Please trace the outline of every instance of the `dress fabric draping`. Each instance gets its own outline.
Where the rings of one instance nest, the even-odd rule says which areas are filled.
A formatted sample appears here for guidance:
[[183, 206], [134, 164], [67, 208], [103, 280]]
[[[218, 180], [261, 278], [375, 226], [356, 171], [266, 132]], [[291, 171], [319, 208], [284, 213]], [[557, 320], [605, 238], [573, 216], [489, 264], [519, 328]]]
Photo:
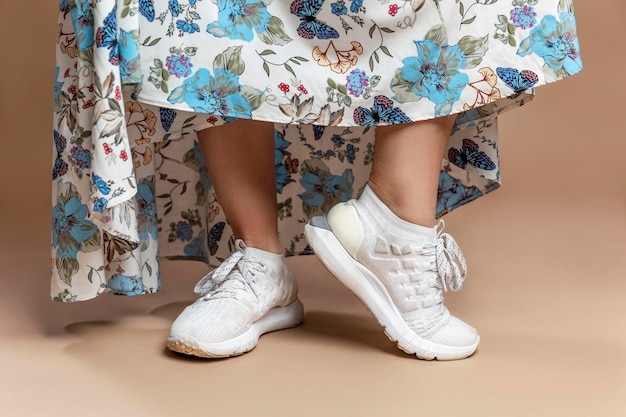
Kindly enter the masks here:
[[375, 127], [453, 115], [457, 116], [441, 167], [437, 213], [438, 217], [493, 190], [500, 186], [497, 128], [497, 115], [532, 99], [533, 88], [571, 76], [582, 69], [573, 6], [571, 0], [81, 0], [60, 0], [56, 58], [52, 203], [52, 299], [65, 302], [86, 300], [103, 293], [134, 295], [159, 291], [159, 258], [200, 260], [214, 266], [230, 254], [235, 240], [212, 190], [195, 131], [243, 118], [275, 122], [275, 159], [280, 237], [287, 255], [310, 254], [302, 228], [311, 216], [323, 214], [337, 202], [356, 197], [366, 182], [374, 152]]

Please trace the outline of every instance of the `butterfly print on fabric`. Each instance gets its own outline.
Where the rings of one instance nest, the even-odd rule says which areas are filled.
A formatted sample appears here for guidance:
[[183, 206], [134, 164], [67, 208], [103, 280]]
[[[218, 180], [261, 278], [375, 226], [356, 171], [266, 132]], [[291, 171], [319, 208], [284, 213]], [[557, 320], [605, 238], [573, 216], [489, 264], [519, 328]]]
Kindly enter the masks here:
[[333, 28], [326, 23], [316, 18], [325, 0], [296, 0], [291, 3], [290, 12], [298, 17], [301, 21], [297, 29], [298, 35], [306, 39], [312, 39], [316, 37], [320, 39], [334, 39], [339, 37], [339, 33]]
[[314, 138], [316, 141], [321, 139], [323, 135], [325, 130], [325, 126], [317, 125], [313, 125], [313, 130]]
[[115, 5], [111, 11], [103, 21], [104, 25], [99, 27], [96, 32], [96, 47], [104, 47], [109, 49], [109, 62], [114, 65], [118, 65], [119, 61], [119, 57], [117, 41], [117, 26], [116, 13], [117, 5]]
[[450, 148], [448, 152], [448, 160], [455, 165], [464, 170], [467, 164], [468, 164], [480, 169], [487, 170], [495, 170], [496, 165], [485, 152], [479, 150], [479, 145], [470, 139], [463, 139], [461, 149]]
[[539, 80], [538, 76], [535, 72], [528, 70], [519, 71], [519, 70], [512, 68], [497, 67], [496, 70], [497, 75], [512, 89], [517, 93], [527, 90], [535, 85]]
[[103, 235], [104, 251], [106, 255], [106, 259], [110, 262], [112, 260], [116, 257], [116, 252], [119, 256], [134, 250], [138, 247], [138, 243], [132, 242], [128, 240], [122, 238], [118, 236], [115, 236], [105, 232]]
[[139, 0], [139, 11], [141, 15], [142, 15], [150, 22], [154, 21], [155, 16], [155, 12], [153, 0]]
[[68, 165], [62, 158], [61, 154], [65, 149], [67, 145], [67, 141], [65, 137], [58, 132], [59, 131], [54, 130], [54, 141], [57, 154], [54, 165], [52, 175], [53, 181], [60, 177], [64, 175], [68, 172]]
[[211, 255], [215, 255], [217, 253], [219, 241], [221, 240], [222, 236], [225, 226], [225, 222], [218, 222], [212, 227], [208, 235], [208, 244], [209, 250]]
[[385, 96], [379, 95], [374, 97], [374, 103], [371, 109], [367, 109], [361, 106], [355, 109], [353, 113], [353, 119], [359, 126], [375, 126], [382, 122], [382, 124], [388, 124], [390, 125], [411, 122], [412, 121], [401, 109], [393, 107], [393, 100]]

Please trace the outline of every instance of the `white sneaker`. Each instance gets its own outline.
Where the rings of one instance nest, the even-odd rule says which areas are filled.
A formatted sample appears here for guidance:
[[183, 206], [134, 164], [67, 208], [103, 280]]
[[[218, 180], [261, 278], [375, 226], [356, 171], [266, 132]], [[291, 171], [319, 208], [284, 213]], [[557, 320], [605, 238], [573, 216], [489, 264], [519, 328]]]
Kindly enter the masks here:
[[464, 358], [474, 353], [479, 343], [479, 337], [475, 329], [451, 315], [443, 303], [443, 291], [460, 289], [466, 274], [466, 264], [459, 247], [450, 235], [442, 232], [443, 221], [433, 228], [429, 228], [409, 223], [399, 218], [367, 186], [359, 199], [336, 205], [329, 212], [327, 217], [314, 217], [305, 227], [307, 240], [322, 263], [366, 305], [378, 320], [391, 340], [397, 341], [399, 348], [422, 359], [452, 360]]
[[203, 296], [185, 309], [172, 324], [167, 346], [171, 350], [190, 355], [214, 358], [236, 356], [252, 350], [256, 345], [260, 336], [265, 333], [297, 326], [303, 321], [303, 306], [297, 298], [297, 285], [291, 273], [283, 262], [283, 255], [273, 253], [245, 246], [243, 240], [237, 240], [235, 244], [237, 250], [219, 266], [199, 281], [195, 288], [195, 292]]

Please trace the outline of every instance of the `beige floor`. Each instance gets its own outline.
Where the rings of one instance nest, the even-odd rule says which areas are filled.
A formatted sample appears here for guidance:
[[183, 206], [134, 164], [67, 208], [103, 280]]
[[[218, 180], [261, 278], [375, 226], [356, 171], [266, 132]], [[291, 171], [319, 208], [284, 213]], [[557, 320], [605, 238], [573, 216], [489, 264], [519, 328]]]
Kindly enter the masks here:
[[[368, 416], [407, 415], [529, 417], [626, 417], [626, 142], [623, 131], [624, 67], [622, 24], [626, 3], [619, 0], [577, 1], [585, 71], [573, 79], [540, 89], [534, 103], [502, 117], [503, 189], [446, 217], [449, 229], [463, 248], [470, 265], [470, 277], [463, 291], [447, 297], [451, 310], [481, 330], [482, 343], [477, 355], [460, 362], [428, 362], [415, 360], [399, 352], [355, 298], [330, 277], [314, 258], [289, 259], [301, 284], [301, 297], [308, 310], [302, 327], [264, 336], [257, 350], [240, 358], [214, 361], [191, 360], [167, 353], [162, 345], [170, 322], [192, 297], [191, 287], [204, 270], [202, 265], [180, 262], [164, 262], [164, 293], [127, 299], [107, 295], [89, 302], [67, 305], [48, 302], [49, 235], [50, 109], [56, 2], [40, 0], [29, 12], [32, 39], [18, 46], [12, 40], [23, 31], [19, 18], [2, 24], [2, 51], [10, 51], [12, 65], [3, 65], [0, 85], [3, 156], [0, 166], [0, 279], [0, 417], [57, 416]], [[3, 12], [13, 16], [25, 7], [19, 2], [2, 2]]]

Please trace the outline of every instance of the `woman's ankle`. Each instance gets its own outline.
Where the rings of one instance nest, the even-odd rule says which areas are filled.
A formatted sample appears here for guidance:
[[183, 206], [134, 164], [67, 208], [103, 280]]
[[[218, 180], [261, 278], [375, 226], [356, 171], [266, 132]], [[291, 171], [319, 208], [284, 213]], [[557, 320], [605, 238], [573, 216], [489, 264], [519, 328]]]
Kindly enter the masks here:
[[398, 217], [407, 222], [421, 226], [432, 228], [436, 224], [435, 209], [435, 204], [430, 204], [417, 196], [409, 195], [406, 187], [404, 188], [400, 185], [393, 185], [387, 184], [373, 176], [368, 180], [368, 185], [373, 193]]

